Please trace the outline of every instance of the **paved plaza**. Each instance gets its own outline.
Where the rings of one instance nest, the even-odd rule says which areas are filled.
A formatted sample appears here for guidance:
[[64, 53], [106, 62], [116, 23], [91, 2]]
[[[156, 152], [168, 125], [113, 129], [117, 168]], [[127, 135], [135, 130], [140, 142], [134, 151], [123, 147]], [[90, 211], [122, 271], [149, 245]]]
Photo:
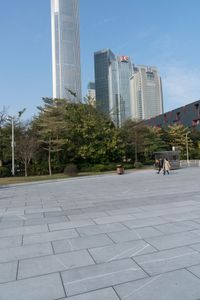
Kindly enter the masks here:
[[144, 170], [133, 172], [128, 172], [123, 175], [113, 174], [27, 184], [8, 186], [0, 186], [0, 300], [122, 300], [200, 300], [200, 167], [175, 170], [168, 175], [156, 174], [155, 170]]

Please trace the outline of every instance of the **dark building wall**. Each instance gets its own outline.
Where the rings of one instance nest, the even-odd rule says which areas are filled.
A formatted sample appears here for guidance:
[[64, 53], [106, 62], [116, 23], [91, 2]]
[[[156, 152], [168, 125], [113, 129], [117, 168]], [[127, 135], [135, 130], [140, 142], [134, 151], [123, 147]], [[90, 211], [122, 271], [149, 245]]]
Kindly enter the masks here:
[[196, 128], [196, 130], [200, 131], [200, 100], [194, 102], [178, 108], [174, 110], [167, 112], [163, 114], [147, 120], [143, 122], [149, 126], [155, 126], [165, 128], [170, 125], [178, 124], [182, 124], [186, 127], [192, 128]]

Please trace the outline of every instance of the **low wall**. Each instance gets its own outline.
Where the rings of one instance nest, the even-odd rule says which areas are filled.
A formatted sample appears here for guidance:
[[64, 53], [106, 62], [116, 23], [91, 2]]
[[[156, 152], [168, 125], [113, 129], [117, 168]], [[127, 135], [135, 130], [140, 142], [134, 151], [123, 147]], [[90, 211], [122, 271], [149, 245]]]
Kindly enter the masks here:
[[200, 167], [200, 160], [188, 160], [190, 161], [184, 160], [180, 160], [180, 167]]

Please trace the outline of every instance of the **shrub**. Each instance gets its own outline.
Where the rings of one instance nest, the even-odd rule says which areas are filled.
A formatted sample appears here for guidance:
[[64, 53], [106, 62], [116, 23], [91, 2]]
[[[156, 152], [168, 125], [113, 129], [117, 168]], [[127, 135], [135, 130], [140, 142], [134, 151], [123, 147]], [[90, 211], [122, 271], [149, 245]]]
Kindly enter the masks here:
[[141, 168], [143, 167], [141, 166], [143, 166], [141, 162], [135, 162], [134, 164], [134, 168], [138, 168], [136, 169]]
[[102, 164], [96, 164], [92, 166], [91, 165], [90, 170], [92, 172], [103, 172], [108, 170], [107, 166]]
[[66, 174], [70, 176], [76, 176], [78, 172], [78, 169], [76, 165], [72, 164], [68, 165], [67, 165], [64, 170], [64, 174]]
[[128, 163], [123, 163], [124, 168], [127, 169], [133, 169], [134, 168], [134, 164]]
[[1, 179], [3, 177], [9, 177], [11, 174], [9, 169], [5, 167], [2, 167], [1, 165], [0, 170], [0, 175]]

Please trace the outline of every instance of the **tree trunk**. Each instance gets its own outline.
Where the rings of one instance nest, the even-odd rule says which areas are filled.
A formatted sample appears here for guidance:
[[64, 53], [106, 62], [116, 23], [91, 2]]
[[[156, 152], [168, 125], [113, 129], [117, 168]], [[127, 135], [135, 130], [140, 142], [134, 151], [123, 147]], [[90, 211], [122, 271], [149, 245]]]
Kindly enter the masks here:
[[137, 147], [138, 149], [137, 144], [137, 133], [135, 130], [135, 162], [139, 161], [138, 160], [138, 157], [137, 152], [138, 151]]
[[52, 175], [51, 166], [51, 150], [49, 145], [48, 159], [49, 173], [50, 177]]
[[27, 163], [26, 161], [24, 165], [25, 169], [25, 177], [29, 176], [27, 174]]

